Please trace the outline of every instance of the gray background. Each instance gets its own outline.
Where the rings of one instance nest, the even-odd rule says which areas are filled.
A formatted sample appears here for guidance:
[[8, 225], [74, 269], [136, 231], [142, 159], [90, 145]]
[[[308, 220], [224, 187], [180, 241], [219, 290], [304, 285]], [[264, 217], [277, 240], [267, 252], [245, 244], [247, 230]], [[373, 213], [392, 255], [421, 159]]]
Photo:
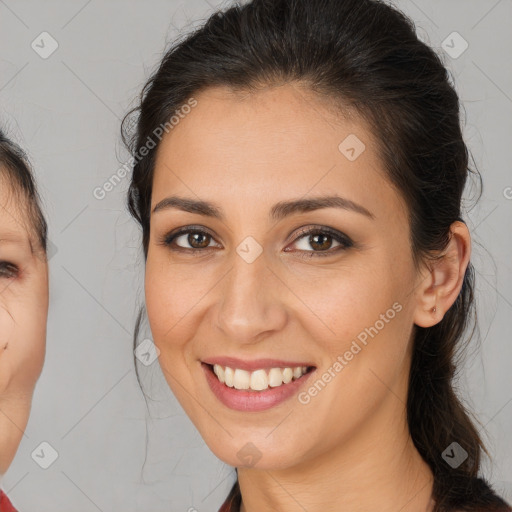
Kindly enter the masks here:
[[[146, 407], [135, 378], [131, 336], [138, 304], [142, 298], [142, 261], [138, 229], [127, 214], [124, 203], [127, 179], [100, 201], [92, 193], [129, 158], [119, 141], [119, 121], [130, 107], [169, 42], [205, 19], [219, 2], [163, 0], [147, 2], [82, 0], [64, 1], [0, 0], [0, 123], [29, 153], [45, 202], [54, 254], [51, 258], [51, 296], [46, 363], [35, 393], [31, 417], [17, 456], [2, 485], [22, 512], [167, 511], [217, 511], [234, 479], [234, 472], [212, 455], [168, 389], [156, 362], [143, 373], [154, 394], [150, 405], [151, 418], [146, 421]], [[465, 108], [465, 136], [484, 179], [484, 196], [467, 218], [473, 235], [473, 261], [477, 269], [481, 338], [461, 371], [460, 390], [481, 423], [494, 464], [484, 463], [484, 474], [501, 494], [512, 502], [512, 406], [510, 320], [512, 313], [512, 273], [511, 266], [512, 174], [510, 169], [512, 124], [511, 0], [404, 0], [396, 3], [415, 20], [420, 37], [438, 49], [452, 73]], [[60, 44], [50, 58], [42, 59], [30, 45], [45, 30]], [[442, 42], [456, 30], [470, 45], [456, 60], [442, 50]], [[31, 456], [43, 441], [49, 443], [59, 456], [46, 471]]]

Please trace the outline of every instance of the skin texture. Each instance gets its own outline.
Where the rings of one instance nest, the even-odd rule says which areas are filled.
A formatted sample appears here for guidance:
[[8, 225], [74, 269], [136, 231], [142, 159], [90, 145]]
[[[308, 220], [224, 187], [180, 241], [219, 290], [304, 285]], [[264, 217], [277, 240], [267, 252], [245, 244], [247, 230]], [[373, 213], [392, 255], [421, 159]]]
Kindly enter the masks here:
[[[405, 410], [413, 325], [427, 327], [438, 323], [459, 294], [470, 253], [470, 238], [466, 226], [459, 222], [452, 225], [453, 236], [443, 260], [416, 270], [412, 259], [406, 205], [385, 176], [371, 131], [356, 115], [335, 118], [321, 99], [292, 83], [240, 96], [225, 88], [210, 88], [195, 96], [199, 104], [162, 140], [158, 151], [152, 194], [152, 208], [170, 194], [215, 202], [224, 213], [224, 221], [170, 208], [152, 213], [145, 282], [146, 304], [154, 341], [160, 351], [159, 361], [167, 382], [211, 450], [226, 463], [238, 467], [244, 512], [303, 510], [311, 512], [330, 510], [414, 512], [431, 510], [432, 473], [413, 445], [407, 427]], [[311, 384], [348, 350], [358, 334], [374, 324], [397, 302], [402, 308], [307, 405], [295, 396], [268, 410], [257, 412], [233, 411], [218, 401], [209, 388], [199, 361], [215, 356], [231, 356], [247, 360], [269, 358], [311, 362], [316, 368]], [[361, 205], [373, 214], [373, 219], [353, 211], [334, 208], [298, 213], [277, 222], [268, 219], [269, 210], [279, 201], [337, 194]], [[329, 227], [350, 237], [354, 245], [338, 252], [338, 241], [327, 237], [328, 256], [314, 256], [322, 251], [299, 227]], [[161, 243], [168, 233], [184, 226], [204, 227], [212, 235], [193, 246], [185, 234], [172, 242], [195, 253], [178, 252]], [[355, 161], [348, 160], [337, 147], [349, 134], [355, 134], [367, 147]], [[250, 235], [262, 246], [263, 253], [249, 265], [235, 250]], [[244, 463], [236, 453], [250, 442], [257, 462]]]
[[[0, 474], [5, 473], [16, 453], [28, 420], [34, 388], [42, 370], [45, 352], [46, 329], [48, 305], [48, 268], [46, 258], [35, 236], [27, 229], [28, 221], [26, 213], [20, 206], [20, 198], [12, 192], [4, 179], [0, 179], [0, 432]], [[18, 267], [17, 272], [5, 264], [7, 262]]]

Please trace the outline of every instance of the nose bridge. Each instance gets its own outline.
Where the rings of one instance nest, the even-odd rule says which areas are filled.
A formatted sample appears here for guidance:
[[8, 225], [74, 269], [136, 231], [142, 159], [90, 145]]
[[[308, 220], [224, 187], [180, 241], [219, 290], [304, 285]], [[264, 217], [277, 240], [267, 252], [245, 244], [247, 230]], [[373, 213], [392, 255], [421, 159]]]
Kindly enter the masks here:
[[[286, 320], [286, 310], [279, 297], [279, 286], [283, 286], [267, 266], [267, 261], [263, 252], [253, 260], [246, 258], [242, 250], [241, 254], [237, 251], [233, 256], [231, 269], [226, 276], [220, 290], [221, 296], [219, 303], [217, 323], [218, 327], [226, 337], [241, 343], [249, 343], [256, 340], [262, 332], [282, 329]], [[238, 249], [244, 249], [243, 243]]]

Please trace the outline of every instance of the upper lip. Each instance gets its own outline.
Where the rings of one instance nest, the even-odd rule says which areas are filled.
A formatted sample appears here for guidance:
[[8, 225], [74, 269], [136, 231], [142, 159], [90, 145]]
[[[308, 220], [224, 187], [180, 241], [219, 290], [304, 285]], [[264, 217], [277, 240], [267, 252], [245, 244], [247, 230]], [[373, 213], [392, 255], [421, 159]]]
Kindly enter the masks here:
[[244, 360], [233, 357], [213, 357], [202, 360], [203, 363], [211, 365], [217, 364], [221, 366], [241, 369], [249, 371], [253, 371], [258, 369], [271, 368], [284, 368], [288, 367], [292, 368], [305, 366], [308, 367], [315, 366], [308, 362], [300, 362], [296, 361], [280, 360], [272, 358], [264, 358], [252, 360]]

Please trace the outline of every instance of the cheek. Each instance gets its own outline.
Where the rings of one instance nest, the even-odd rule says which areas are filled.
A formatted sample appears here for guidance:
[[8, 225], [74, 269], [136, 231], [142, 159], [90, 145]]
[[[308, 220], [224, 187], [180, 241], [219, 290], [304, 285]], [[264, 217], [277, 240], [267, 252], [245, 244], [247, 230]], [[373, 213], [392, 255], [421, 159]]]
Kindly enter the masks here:
[[48, 274], [41, 270], [37, 280], [34, 284], [30, 298], [30, 303], [25, 306], [20, 305], [20, 316], [24, 318], [24, 324], [25, 328], [23, 333], [30, 341], [31, 350], [33, 351], [34, 360], [33, 364], [34, 372], [38, 377], [41, 372], [45, 354], [47, 326], [49, 303]]
[[174, 268], [165, 261], [161, 261], [148, 257], [145, 276], [145, 303], [149, 323], [154, 342], [160, 350], [164, 360], [166, 354], [181, 348], [191, 336], [195, 309], [205, 291], [201, 292], [201, 279], [197, 277], [197, 273], [189, 276], [180, 269]]
[[334, 382], [325, 386], [331, 389], [316, 400], [316, 407], [325, 408], [325, 416], [329, 417], [328, 410], [338, 408], [352, 410], [370, 408], [377, 398], [379, 386], [385, 388], [382, 382], [389, 383], [400, 377], [406, 367], [409, 332], [412, 323], [409, 305], [403, 282], [407, 280], [410, 273], [406, 265], [380, 254], [371, 261], [366, 261], [364, 266], [353, 266], [342, 268], [325, 278], [312, 280], [305, 277], [301, 288], [294, 288], [298, 296], [302, 297], [314, 314], [309, 313], [302, 315], [304, 328], [315, 338], [324, 356], [321, 361], [322, 369], [331, 373], [318, 376], [323, 383]]
[[[393, 387], [393, 382], [403, 377], [408, 365], [407, 356], [412, 325], [411, 301], [412, 297], [407, 288], [412, 278], [412, 273], [407, 265], [382, 256], [372, 264], [356, 272], [353, 268], [343, 276], [330, 282], [327, 295], [330, 300], [322, 300], [319, 294], [315, 295], [318, 304], [323, 307], [324, 318], [328, 318], [331, 332], [322, 338], [321, 343], [326, 351], [325, 369], [334, 367], [335, 382], [317, 403], [318, 407], [325, 407], [326, 412], [332, 408], [370, 411], [372, 406], [386, 395], [388, 387]], [[326, 381], [331, 377], [326, 375]]]
[[13, 318], [9, 312], [6, 305], [0, 302], [0, 356], [4, 349], [8, 347], [9, 344], [13, 337], [14, 327], [14, 322]]
[[195, 400], [191, 400], [190, 395], [195, 393], [194, 388], [196, 383], [192, 376], [193, 365], [197, 365], [188, 342], [193, 337], [198, 324], [195, 307], [200, 299], [194, 291], [201, 280], [197, 277], [185, 281], [183, 272], [173, 269], [166, 261], [160, 262], [150, 257], [148, 252], [145, 276], [145, 304], [152, 340], [160, 352], [158, 360], [164, 376], [171, 390], [192, 419], [196, 418]]
[[41, 373], [44, 361], [46, 340], [46, 310], [36, 303], [29, 304], [25, 303], [11, 304], [7, 310], [4, 306], [0, 308], [0, 392], [12, 390], [25, 393], [31, 393]]
[[11, 354], [13, 349], [14, 337], [14, 323], [13, 319], [6, 309], [4, 304], [0, 302], [0, 396], [5, 392], [8, 387], [13, 375], [13, 364]]
[[305, 274], [288, 285], [307, 307], [301, 317], [308, 323], [307, 330], [312, 333], [317, 332], [318, 336], [325, 340], [329, 353], [335, 352], [342, 348], [345, 342], [364, 332], [365, 328], [372, 326], [379, 320], [380, 316], [392, 307], [397, 298], [398, 294], [389, 273], [376, 263], [365, 268], [358, 268], [350, 267], [337, 269], [322, 276], [317, 273], [310, 278]]

